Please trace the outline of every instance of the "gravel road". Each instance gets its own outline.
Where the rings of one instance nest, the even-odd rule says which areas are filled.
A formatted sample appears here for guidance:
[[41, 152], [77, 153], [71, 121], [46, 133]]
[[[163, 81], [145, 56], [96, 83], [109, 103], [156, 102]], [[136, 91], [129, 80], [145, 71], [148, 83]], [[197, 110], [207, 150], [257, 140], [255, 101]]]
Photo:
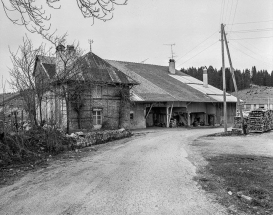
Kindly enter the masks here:
[[135, 137], [131, 138], [125, 143], [121, 141], [103, 146], [95, 153], [85, 156], [78, 160], [53, 163], [47, 168], [27, 175], [12, 185], [0, 189], [0, 214], [29, 214], [75, 214], [79, 215], [88, 214], [120, 214], [157, 214], [206, 215], [227, 214], [225, 208], [213, 201], [197, 185], [193, 180], [196, 168], [187, 158], [186, 146], [198, 136], [221, 131], [217, 129], [162, 129], [147, 133], [138, 132]]

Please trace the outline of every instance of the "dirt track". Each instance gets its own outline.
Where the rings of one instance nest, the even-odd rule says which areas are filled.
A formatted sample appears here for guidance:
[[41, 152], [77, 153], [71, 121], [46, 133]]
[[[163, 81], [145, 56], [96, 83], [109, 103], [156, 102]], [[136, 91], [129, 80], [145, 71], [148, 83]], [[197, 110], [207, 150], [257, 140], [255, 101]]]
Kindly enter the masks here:
[[212, 201], [197, 185], [193, 180], [195, 173], [195, 167], [187, 158], [186, 145], [199, 136], [205, 134], [219, 132], [219, 129], [196, 129], [192, 130], [180, 129], [167, 129], [132, 138], [127, 141], [120, 141], [100, 147], [96, 153], [90, 152], [90, 156], [85, 156], [78, 160], [52, 163], [49, 167], [27, 175], [13, 185], [0, 189], [0, 214], [112, 214], [182, 214], [189, 215], [226, 214], [225, 208]]

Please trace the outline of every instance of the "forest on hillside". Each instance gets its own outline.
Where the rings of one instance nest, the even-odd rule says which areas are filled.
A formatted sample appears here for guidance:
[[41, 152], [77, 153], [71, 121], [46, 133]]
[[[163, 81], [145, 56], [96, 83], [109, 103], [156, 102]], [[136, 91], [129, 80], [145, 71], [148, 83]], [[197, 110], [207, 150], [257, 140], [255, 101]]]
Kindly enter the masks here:
[[[253, 84], [261, 86], [269, 86], [273, 87], [273, 70], [270, 75], [266, 70], [263, 70], [257, 71], [255, 65], [251, 70], [247, 69], [246, 69], [242, 71], [239, 70], [235, 70], [235, 76], [238, 89], [239, 90], [241, 90], [246, 89], [250, 87], [250, 84]], [[222, 69], [217, 70], [211, 66], [207, 69], [208, 75], [208, 83], [213, 86], [217, 88], [223, 90]], [[203, 72], [202, 68], [196, 68], [192, 67], [187, 69], [182, 68], [180, 71], [198, 79], [202, 81], [203, 81]], [[229, 68], [226, 68], [225, 72], [226, 78], [226, 88], [227, 92], [235, 92], [234, 88], [231, 73]]]

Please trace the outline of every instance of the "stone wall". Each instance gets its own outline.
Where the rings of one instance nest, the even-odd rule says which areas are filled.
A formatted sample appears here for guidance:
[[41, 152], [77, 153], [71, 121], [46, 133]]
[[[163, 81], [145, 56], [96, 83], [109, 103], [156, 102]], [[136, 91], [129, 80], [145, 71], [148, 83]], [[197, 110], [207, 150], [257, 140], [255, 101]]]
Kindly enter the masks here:
[[[93, 125], [93, 109], [101, 109], [102, 113], [102, 127], [105, 129], [115, 129], [123, 127], [128, 129], [130, 118], [129, 120], [130, 114], [130, 103], [127, 101], [124, 102], [121, 98], [120, 93], [120, 88], [115, 86], [103, 85], [105, 86], [95, 86], [91, 89], [87, 90], [84, 94], [84, 104], [81, 110], [80, 117], [81, 124], [81, 128], [86, 129], [92, 129]], [[70, 115], [70, 121], [71, 129], [79, 129], [78, 123], [78, 119], [79, 115], [71, 106]], [[129, 95], [129, 89], [124, 88], [123, 90]]]
[[75, 140], [76, 138], [76, 146], [79, 148], [87, 147], [89, 146], [96, 145], [124, 138], [132, 136], [132, 133], [129, 131], [124, 129], [121, 129], [117, 130], [110, 130], [102, 131], [90, 132], [86, 133], [80, 132], [73, 133], [70, 135], [69, 136], [74, 138]]

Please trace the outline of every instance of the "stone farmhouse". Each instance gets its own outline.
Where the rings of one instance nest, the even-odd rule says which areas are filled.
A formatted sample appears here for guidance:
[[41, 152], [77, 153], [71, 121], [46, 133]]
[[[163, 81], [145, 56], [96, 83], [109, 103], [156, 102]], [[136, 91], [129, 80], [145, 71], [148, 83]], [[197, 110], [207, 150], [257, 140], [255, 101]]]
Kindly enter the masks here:
[[133, 86], [138, 84], [137, 82], [93, 53], [89, 52], [73, 63], [79, 64], [76, 70], [68, 74], [62, 74], [63, 65], [59, 58], [73, 50], [74, 46], [58, 46], [55, 58], [50, 58], [43, 56], [37, 56], [33, 74], [37, 83], [41, 84], [42, 81], [51, 87], [44, 95], [41, 103], [41, 111], [38, 111], [38, 120], [41, 116], [48, 124], [54, 124], [61, 128], [80, 129], [86, 129], [99, 128], [103, 127], [109, 129], [116, 129], [122, 127], [126, 128], [130, 126], [130, 104], [129, 100], [130, 90]]
[[[41, 107], [41, 111], [36, 111], [47, 121], [64, 128], [69, 124], [70, 128], [75, 129], [88, 129], [104, 127], [105, 128], [118, 128], [122, 127], [134, 129], [139, 128], [144, 128], [152, 126], [161, 126], [168, 127], [173, 126], [174, 122], [178, 125], [184, 126], [201, 125], [219, 125], [223, 123], [223, 92], [220, 90], [208, 84], [208, 78], [205, 70], [203, 77], [203, 82], [196, 79], [175, 69], [175, 61], [171, 59], [168, 66], [164, 66], [109, 60], [104, 60], [90, 52], [81, 57], [81, 65], [78, 69], [77, 81], [71, 77], [65, 77], [65, 82], [60, 83], [56, 78], [62, 65], [58, 62], [58, 57], [67, 51], [73, 50], [73, 46], [66, 47], [57, 47], [57, 53], [55, 58], [49, 58], [42, 56], [37, 56], [35, 68], [33, 73], [38, 82], [46, 79], [51, 87], [49, 91], [44, 95]], [[82, 86], [88, 85], [93, 87], [88, 87], [82, 91], [81, 96], [81, 115], [71, 100], [68, 103], [60, 94], [64, 85], [66, 90], [74, 87], [78, 82], [79, 79]], [[236, 104], [237, 98], [227, 93], [227, 115], [229, 124], [233, 123], [233, 119], [236, 114]], [[124, 101], [124, 94], [126, 98]]]

